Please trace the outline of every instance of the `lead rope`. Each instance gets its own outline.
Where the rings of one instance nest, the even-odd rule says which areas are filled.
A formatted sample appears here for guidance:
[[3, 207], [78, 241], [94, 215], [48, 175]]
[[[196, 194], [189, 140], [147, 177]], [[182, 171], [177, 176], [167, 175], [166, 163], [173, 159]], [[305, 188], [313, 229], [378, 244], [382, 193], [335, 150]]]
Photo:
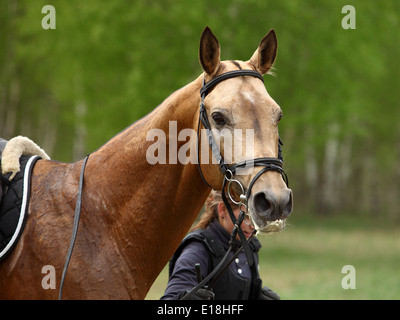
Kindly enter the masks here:
[[60, 285], [59, 296], [59, 300], [62, 300], [62, 291], [68, 267], [72, 254], [77, 234], [78, 229], [81, 210], [81, 202], [83, 186], [84, 178], [84, 172], [86, 164], [90, 154], [85, 157], [82, 166], [80, 176], [78, 194], [75, 208], [74, 219], [73, 225], [72, 234], [69, 247], [66, 260], [63, 271]]
[[[219, 272], [211, 279], [209, 283], [208, 288], [214, 288], [214, 286], [218, 280], [222, 277], [223, 274], [242, 251], [244, 247], [241, 244], [241, 247], [235, 252], [231, 258]], [[250, 243], [251, 239], [253, 238], [257, 231], [255, 229], [249, 238], [248, 238], [247, 242]]]

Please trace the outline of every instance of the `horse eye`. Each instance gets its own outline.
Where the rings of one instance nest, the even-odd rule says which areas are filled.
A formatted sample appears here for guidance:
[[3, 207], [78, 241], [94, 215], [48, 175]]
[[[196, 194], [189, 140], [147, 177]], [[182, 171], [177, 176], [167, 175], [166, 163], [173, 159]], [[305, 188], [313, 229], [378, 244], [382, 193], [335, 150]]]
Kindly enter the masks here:
[[212, 115], [213, 121], [214, 119], [215, 124], [220, 125], [224, 125], [226, 123], [224, 118], [222, 114], [218, 112], [214, 112]]
[[283, 115], [282, 110], [279, 114], [278, 119], [278, 123], [283, 117]]

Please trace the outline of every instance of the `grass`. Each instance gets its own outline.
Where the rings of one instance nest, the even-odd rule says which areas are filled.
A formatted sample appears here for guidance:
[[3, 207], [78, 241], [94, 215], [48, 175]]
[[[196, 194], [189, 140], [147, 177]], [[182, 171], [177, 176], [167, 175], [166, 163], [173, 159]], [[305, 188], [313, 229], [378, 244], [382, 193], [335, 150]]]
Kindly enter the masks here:
[[[258, 237], [263, 246], [260, 252], [260, 273], [263, 283], [279, 293], [282, 299], [400, 299], [400, 226], [379, 221], [378, 223], [358, 218], [313, 218], [299, 215], [290, 219], [288, 227], [282, 233], [270, 235], [262, 235]], [[158, 299], [164, 292], [168, 278], [167, 266], [157, 279], [145, 299]], [[347, 274], [342, 273], [342, 268], [345, 264], [354, 266], [356, 273], [356, 289], [342, 289], [342, 280]]]

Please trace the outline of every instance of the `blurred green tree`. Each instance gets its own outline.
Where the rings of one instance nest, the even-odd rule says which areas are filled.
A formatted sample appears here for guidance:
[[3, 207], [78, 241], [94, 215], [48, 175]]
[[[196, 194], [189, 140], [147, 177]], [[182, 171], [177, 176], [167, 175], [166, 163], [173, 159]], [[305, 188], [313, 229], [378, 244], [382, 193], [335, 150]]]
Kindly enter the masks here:
[[[399, 68], [400, 45], [398, 39], [400, 2], [392, 0], [357, 2], [353, 0], [325, 1], [222, 0], [189, 2], [181, 0], [147, 1], [142, 0], [101, 2], [97, 1], [3, 0], [0, 4], [0, 136], [7, 138], [20, 134], [32, 137], [56, 159], [63, 161], [74, 161], [95, 150], [117, 133], [156, 107], [171, 93], [197, 77], [202, 72], [197, 58], [199, 37], [206, 24], [210, 26], [220, 40], [223, 59], [249, 59], [263, 36], [272, 28], [277, 31], [279, 46], [275, 69], [276, 77], [266, 76], [266, 88], [282, 108], [285, 116], [279, 129], [284, 142], [285, 165], [294, 191], [296, 208], [321, 214], [334, 213], [353, 214], [359, 212], [397, 218], [400, 170], [398, 160], [400, 153], [400, 129], [395, 120], [399, 118]], [[41, 25], [43, 5], [52, 4], [56, 8], [57, 29], [44, 30]], [[342, 7], [352, 4], [356, 10], [356, 29], [343, 29], [341, 23], [343, 16]]]

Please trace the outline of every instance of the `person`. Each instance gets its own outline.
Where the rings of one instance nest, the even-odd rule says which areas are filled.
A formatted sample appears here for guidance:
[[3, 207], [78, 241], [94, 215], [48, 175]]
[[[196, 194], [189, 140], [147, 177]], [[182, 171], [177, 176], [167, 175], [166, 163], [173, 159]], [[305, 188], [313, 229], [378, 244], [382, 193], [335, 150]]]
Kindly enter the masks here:
[[[262, 281], [259, 276], [258, 267], [258, 252], [261, 246], [257, 238], [252, 237], [249, 243], [254, 262], [250, 267], [243, 249], [229, 267], [215, 283], [212, 289], [205, 287], [195, 292], [191, 290], [198, 285], [200, 280], [195, 268], [195, 264], [200, 264], [201, 278], [205, 278], [218, 264], [223, 258], [229, 247], [229, 242], [234, 225], [222, 199], [221, 192], [212, 190], [205, 204], [205, 211], [198, 222], [185, 237], [169, 262], [169, 280], [164, 294], [160, 299], [165, 300], [178, 300], [183, 298], [193, 300], [280, 300], [280, 296], [266, 286], [262, 287]], [[245, 218], [241, 225], [243, 232], [247, 239], [251, 236], [255, 227]], [[240, 211], [239, 207], [228, 200], [236, 218], [238, 218]], [[235, 249], [240, 248], [241, 243], [237, 235], [235, 242]], [[231, 252], [231, 256], [235, 253]]]

